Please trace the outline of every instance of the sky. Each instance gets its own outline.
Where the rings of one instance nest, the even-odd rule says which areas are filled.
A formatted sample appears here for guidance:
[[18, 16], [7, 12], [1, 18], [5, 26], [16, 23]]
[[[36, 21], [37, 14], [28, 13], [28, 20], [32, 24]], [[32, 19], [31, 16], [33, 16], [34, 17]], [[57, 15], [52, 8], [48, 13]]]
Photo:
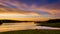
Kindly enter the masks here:
[[40, 6], [48, 4], [59, 3], [60, 0], [19, 0], [17, 1], [25, 3], [29, 5], [36, 4], [38, 6]]
[[[0, 0], [0, 7], [3, 7], [5, 6], [6, 9], [7, 7], [16, 9], [20, 10], [24, 10], [29, 12], [30, 11], [35, 12], [43, 16], [43, 17], [47, 16], [45, 17], [52, 17], [54, 19], [58, 19], [56, 18], [60, 19], [60, 0]], [[2, 5], [3, 5], [4, 6], [2, 6]]]

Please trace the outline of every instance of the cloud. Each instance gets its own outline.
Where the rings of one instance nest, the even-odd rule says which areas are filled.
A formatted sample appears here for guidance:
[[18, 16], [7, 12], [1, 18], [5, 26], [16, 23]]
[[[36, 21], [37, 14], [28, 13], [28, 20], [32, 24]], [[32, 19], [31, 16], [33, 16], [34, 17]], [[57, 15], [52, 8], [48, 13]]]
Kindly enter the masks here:
[[42, 4], [42, 5], [43, 6], [38, 6], [34, 3], [33, 2], [31, 6], [30, 4], [30, 6], [23, 2], [19, 2], [15, 0], [0, 0], [0, 5], [2, 5], [6, 7], [8, 7], [12, 10], [13, 9], [15, 9], [19, 11], [20, 10], [22, 10], [30, 12], [31, 11], [43, 16], [44, 18], [46, 14], [46, 17], [57, 18], [59, 18], [60, 16], [60, 4], [58, 3], [48, 4], [44, 4], [43, 2], [43, 4], [41, 3], [40, 5]]
[[53, 15], [53, 18], [59, 18], [60, 16], [60, 5], [58, 4], [51, 4], [43, 6], [42, 6], [38, 8], [35, 9], [42, 11], [41, 10], [45, 12], [47, 12], [51, 14], [52, 17]]
[[42, 15], [42, 16], [46, 15], [46, 17], [50, 17], [52, 19], [60, 19], [60, 4], [58, 3], [52, 3], [54, 4], [49, 4], [37, 7], [35, 4], [31, 4], [33, 5], [29, 7], [30, 9], [31, 10]]

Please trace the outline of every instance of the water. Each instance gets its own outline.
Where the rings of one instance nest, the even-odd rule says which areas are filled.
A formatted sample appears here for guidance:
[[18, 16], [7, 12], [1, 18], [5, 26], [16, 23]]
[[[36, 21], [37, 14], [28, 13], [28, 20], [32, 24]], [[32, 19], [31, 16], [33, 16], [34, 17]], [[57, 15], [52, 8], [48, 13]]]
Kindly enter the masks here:
[[0, 27], [0, 32], [12, 31], [17, 30], [23, 30], [34, 29], [49, 29], [60, 30], [60, 28], [56, 28], [43, 26], [35, 26], [38, 25], [33, 22], [23, 22], [21, 23], [3, 23]]

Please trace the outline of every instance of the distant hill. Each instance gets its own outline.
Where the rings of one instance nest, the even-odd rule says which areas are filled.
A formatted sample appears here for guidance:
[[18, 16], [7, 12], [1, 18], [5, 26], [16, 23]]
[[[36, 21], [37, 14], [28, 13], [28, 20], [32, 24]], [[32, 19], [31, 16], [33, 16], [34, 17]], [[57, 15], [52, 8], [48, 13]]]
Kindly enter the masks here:
[[0, 20], [0, 25], [4, 23], [14, 23], [19, 22], [21, 21], [11, 20]]
[[55, 23], [60, 22], [60, 19], [52, 19], [45, 22], [49, 23]]
[[52, 19], [47, 21], [41, 22], [37, 22], [37, 26], [44, 26], [55, 27], [59, 27], [60, 29], [60, 19]]
[[0, 20], [0, 25], [4, 23], [15, 23], [26, 22], [34, 22], [32, 21], [24, 21], [12, 20]]

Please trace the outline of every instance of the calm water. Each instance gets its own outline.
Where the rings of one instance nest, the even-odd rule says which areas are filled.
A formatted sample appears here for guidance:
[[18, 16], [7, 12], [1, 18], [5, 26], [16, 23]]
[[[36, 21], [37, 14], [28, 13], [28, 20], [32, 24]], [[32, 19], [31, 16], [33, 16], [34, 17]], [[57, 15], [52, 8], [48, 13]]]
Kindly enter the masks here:
[[22, 30], [33, 29], [60, 29], [60, 28], [56, 28], [43, 26], [35, 26], [38, 25], [33, 22], [23, 22], [21, 23], [3, 23], [0, 27], [0, 32], [11, 31], [18, 30]]

